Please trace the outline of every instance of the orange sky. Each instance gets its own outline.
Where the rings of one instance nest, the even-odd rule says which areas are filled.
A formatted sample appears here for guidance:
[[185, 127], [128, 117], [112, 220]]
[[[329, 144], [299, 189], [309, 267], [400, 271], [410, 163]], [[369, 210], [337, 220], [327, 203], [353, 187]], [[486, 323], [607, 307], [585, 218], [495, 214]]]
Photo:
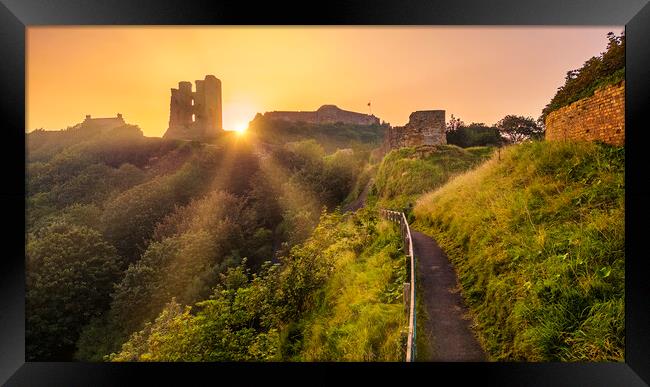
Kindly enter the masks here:
[[224, 128], [233, 129], [246, 123], [258, 112], [274, 110], [314, 110], [324, 104], [334, 104], [344, 109], [368, 113], [367, 101], [372, 102], [372, 113], [393, 125], [404, 125], [413, 110], [443, 109], [467, 122], [493, 123], [509, 113], [537, 117], [561, 84], [567, 71], [580, 67], [585, 60], [606, 50], [606, 32], [621, 33], [623, 26], [577, 27], [240, 27], [29, 27], [27, 31], [27, 129], [60, 129], [81, 122], [87, 113], [95, 117], [109, 117], [121, 112], [127, 122], [139, 125], [147, 136], [162, 136], [168, 126], [170, 89], [182, 80], [193, 81], [211, 73], [222, 81]]

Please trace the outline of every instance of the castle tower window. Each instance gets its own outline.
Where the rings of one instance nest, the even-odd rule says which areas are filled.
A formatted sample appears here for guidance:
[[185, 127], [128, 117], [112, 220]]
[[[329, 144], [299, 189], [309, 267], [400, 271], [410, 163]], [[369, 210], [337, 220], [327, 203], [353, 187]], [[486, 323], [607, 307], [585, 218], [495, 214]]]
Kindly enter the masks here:
[[192, 122], [196, 122], [195, 119], [196, 119], [195, 114], [192, 114]]
[[195, 104], [194, 99], [192, 99], [191, 102], [191, 106], [194, 106]]

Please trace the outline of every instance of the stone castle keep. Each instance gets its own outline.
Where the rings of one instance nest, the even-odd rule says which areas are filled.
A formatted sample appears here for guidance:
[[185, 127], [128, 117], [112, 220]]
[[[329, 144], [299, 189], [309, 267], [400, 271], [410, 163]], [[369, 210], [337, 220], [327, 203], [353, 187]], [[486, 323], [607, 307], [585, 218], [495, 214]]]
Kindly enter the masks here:
[[445, 117], [445, 110], [427, 110], [425, 111], [414, 111], [409, 117], [409, 121], [405, 126], [389, 128], [386, 134], [384, 146], [385, 151], [406, 147], [426, 145], [441, 145], [447, 143], [445, 130], [446, 126]]
[[191, 83], [184, 81], [178, 82], [178, 88], [171, 88], [170, 110], [169, 127], [163, 138], [177, 139], [196, 140], [213, 137], [223, 131], [222, 122], [222, 104], [221, 81], [213, 75], [206, 75], [204, 80], [195, 80], [196, 89], [193, 93]]
[[316, 124], [337, 123], [339, 122], [348, 124], [363, 125], [378, 125], [380, 122], [378, 117], [371, 115], [343, 110], [334, 105], [324, 105], [315, 111], [274, 111], [264, 113], [263, 117], [272, 120], [280, 120], [292, 122], [302, 122]]

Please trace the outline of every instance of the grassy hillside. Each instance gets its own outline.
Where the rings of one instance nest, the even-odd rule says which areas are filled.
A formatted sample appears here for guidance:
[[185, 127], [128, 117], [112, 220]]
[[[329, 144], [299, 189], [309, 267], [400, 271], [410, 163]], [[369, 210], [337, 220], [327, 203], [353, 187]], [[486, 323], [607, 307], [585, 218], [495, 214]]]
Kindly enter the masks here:
[[[365, 213], [343, 218], [338, 214], [319, 219], [323, 207], [331, 211], [364, 187], [372, 172], [366, 164], [373, 141], [380, 140], [380, 128], [360, 128], [338, 125], [305, 127], [285, 139], [280, 137], [286, 127], [261, 139], [251, 132], [242, 137], [229, 132], [209, 143], [143, 137], [137, 126], [127, 125], [104, 134], [96, 128], [78, 126], [59, 131], [37, 131], [27, 134], [26, 198], [27, 204], [27, 355], [30, 360], [100, 360], [119, 349], [131, 337], [124, 356], [136, 356], [128, 350], [130, 344], [140, 360], [280, 359], [387, 360], [400, 358], [403, 316], [400, 299], [398, 239], [390, 227]], [[195, 305], [195, 333], [174, 328], [173, 353], [157, 348], [140, 353], [142, 340], [157, 327], [172, 323], [186, 323], [185, 306]], [[193, 342], [193, 348], [184, 348], [177, 335]], [[221, 347], [215, 336], [231, 342], [233, 347]], [[348, 312], [363, 317], [350, 325]], [[264, 262], [281, 260], [283, 264], [267, 266]], [[281, 287], [282, 293], [264, 293]], [[348, 301], [357, 306], [348, 310]]]
[[494, 157], [477, 169], [457, 177], [441, 188], [422, 197], [415, 207], [416, 227], [435, 238], [455, 265], [466, 301], [476, 317], [483, 344], [493, 359], [539, 361], [624, 360], [624, 149], [589, 143], [533, 142], [507, 148], [501, 153], [501, 161]]
[[[26, 196], [27, 322], [27, 356], [31, 360], [101, 360], [105, 355], [118, 350], [133, 332], [141, 330], [146, 322], [151, 322], [174, 297], [179, 304], [190, 305], [208, 297], [214, 287], [221, 284], [221, 275], [246, 259], [246, 268], [257, 274], [264, 262], [287, 255], [291, 248], [309, 238], [318, 222], [322, 207], [334, 210], [348, 196], [367, 160], [367, 154], [349, 149], [336, 150], [328, 154], [314, 140], [279, 144], [260, 150], [253, 136], [240, 136], [229, 133], [209, 143], [168, 140], [144, 137], [136, 126], [125, 126], [108, 133], [77, 127], [55, 132], [39, 131], [27, 134]], [[88, 307], [89, 293], [99, 300]]]
[[391, 151], [382, 161], [377, 171], [370, 200], [383, 207], [397, 209], [402, 209], [413, 203], [418, 196], [442, 185], [453, 175], [467, 170], [489, 157], [494, 149], [489, 147], [474, 147], [465, 149], [452, 145], [441, 145], [432, 147], [404, 148]]

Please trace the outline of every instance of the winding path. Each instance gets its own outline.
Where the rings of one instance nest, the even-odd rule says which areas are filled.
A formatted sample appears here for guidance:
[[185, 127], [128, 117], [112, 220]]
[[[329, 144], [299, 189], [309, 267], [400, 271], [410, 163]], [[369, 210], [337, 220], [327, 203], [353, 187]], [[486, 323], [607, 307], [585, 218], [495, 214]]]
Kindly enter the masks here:
[[355, 211], [363, 207], [364, 207], [368, 194], [371, 185], [372, 185], [373, 181], [374, 180], [370, 179], [359, 196], [356, 200], [345, 207], [344, 211], [346, 212], [351, 211]]
[[412, 229], [411, 233], [416, 257], [418, 296], [423, 307], [418, 309], [418, 316], [417, 361], [460, 361], [464, 362], [481, 361], [486, 361], [486, 357], [473, 332], [468, 310], [464, 303], [460, 294], [459, 285], [455, 271], [448, 260], [446, 255], [432, 238], [422, 233]]
[[[467, 362], [486, 361], [486, 356], [477, 339], [471, 327], [471, 320], [468, 309], [464, 303], [460, 293], [460, 288], [455, 271], [444, 252], [432, 238], [420, 232], [411, 229], [417, 272], [417, 296], [421, 305], [417, 311], [417, 361]], [[371, 179], [357, 199], [346, 207], [344, 211], [355, 211], [364, 206], [372, 181]]]

